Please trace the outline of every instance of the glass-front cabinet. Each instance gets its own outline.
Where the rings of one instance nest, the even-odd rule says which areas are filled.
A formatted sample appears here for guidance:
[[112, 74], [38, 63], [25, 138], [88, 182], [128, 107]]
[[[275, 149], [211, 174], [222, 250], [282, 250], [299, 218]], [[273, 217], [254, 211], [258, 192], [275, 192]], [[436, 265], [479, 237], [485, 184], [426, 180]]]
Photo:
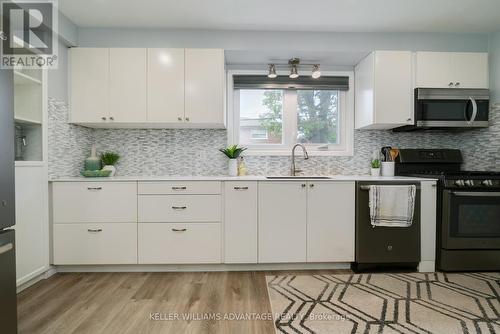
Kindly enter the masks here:
[[16, 161], [43, 161], [44, 112], [43, 97], [43, 70], [18, 68], [14, 70], [14, 104], [15, 126], [15, 155]]

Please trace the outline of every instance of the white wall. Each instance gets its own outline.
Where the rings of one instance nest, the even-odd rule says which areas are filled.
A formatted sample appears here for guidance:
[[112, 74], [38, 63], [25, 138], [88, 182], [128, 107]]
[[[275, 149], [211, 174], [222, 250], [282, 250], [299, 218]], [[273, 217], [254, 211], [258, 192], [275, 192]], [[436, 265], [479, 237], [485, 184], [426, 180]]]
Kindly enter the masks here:
[[500, 32], [490, 35], [489, 43], [490, 61], [490, 85], [492, 93], [492, 101], [495, 103], [500, 103]]

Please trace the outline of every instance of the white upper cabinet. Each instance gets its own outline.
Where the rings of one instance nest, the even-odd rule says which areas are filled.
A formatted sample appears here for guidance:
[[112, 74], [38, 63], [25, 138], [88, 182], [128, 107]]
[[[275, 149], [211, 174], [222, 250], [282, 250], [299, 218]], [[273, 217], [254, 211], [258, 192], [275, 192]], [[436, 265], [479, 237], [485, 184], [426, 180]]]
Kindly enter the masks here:
[[225, 122], [224, 50], [217, 49], [110, 48], [72, 48], [71, 53], [71, 122], [92, 127], [144, 127], [157, 128], [180, 127], [203, 128], [224, 128]]
[[419, 88], [482, 88], [487, 89], [489, 86], [488, 63], [488, 53], [475, 53], [471, 52], [467, 53], [441, 52], [416, 52], [416, 65], [415, 86]]
[[146, 49], [138, 48], [113, 48], [109, 50], [109, 122], [134, 123], [146, 122]]
[[202, 125], [203, 124], [222, 127], [225, 123], [224, 104], [224, 51], [221, 49], [185, 49], [185, 121]]
[[412, 58], [411, 51], [374, 51], [355, 66], [355, 119], [356, 129], [389, 129], [413, 123]]
[[147, 114], [147, 120], [150, 122], [157, 122], [172, 123], [184, 121], [184, 49], [173, 49], [151, 48], [147, 50], [148, 56], [147, 67], [147, 103], [148, 107]]
[[109, 49], [101, 48], [72, 48], [70, 51], [70, 94], [71, 116], [70, 121], [73, 123], [90, 123], [103, 122], [108, 119], [109, 115], [108, 111], [109, 85]]

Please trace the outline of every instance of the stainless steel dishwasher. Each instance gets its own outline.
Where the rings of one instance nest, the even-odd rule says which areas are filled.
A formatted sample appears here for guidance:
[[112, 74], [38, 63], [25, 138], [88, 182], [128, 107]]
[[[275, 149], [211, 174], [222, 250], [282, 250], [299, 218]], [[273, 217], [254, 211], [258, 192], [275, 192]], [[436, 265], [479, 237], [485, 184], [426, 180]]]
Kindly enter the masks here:
[[[359, 271], [374, 269], [379, 268], [383, 269], [392, 268], [416, 268], [420, 260], [421, 243], [420, 232], [420, 198], [421, 194], [419, 182], [357, 182], [356, 191], [356, 236], [355, 245], [356, 251], [353, 269]], [[382, 226], [372, 227], [370, 219], [369, 196], [369, 185], [416, 185], [416, 190], [415, 207], [412, 225], [408, 227], [388, 227]]]

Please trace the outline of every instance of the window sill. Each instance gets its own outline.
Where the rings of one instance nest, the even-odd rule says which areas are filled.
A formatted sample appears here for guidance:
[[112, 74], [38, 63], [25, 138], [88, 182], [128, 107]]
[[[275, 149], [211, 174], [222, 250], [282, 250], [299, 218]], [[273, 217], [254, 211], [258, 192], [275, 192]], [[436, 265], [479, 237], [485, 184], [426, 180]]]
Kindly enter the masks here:
[[[245, 156], [291, 156], [291, 150], [268, 150], [256, 149], [248, 148], [244, 153]], [[340, 151], [342, 150], [336, 151], [332, 150], [328, 151], [308, 150], [308, 155], [313, 157], [314, 156], [352, 156], [354, 155], [352, 151]], [[302, 155], [302, 151], [297, 149], [296, 155]]]

